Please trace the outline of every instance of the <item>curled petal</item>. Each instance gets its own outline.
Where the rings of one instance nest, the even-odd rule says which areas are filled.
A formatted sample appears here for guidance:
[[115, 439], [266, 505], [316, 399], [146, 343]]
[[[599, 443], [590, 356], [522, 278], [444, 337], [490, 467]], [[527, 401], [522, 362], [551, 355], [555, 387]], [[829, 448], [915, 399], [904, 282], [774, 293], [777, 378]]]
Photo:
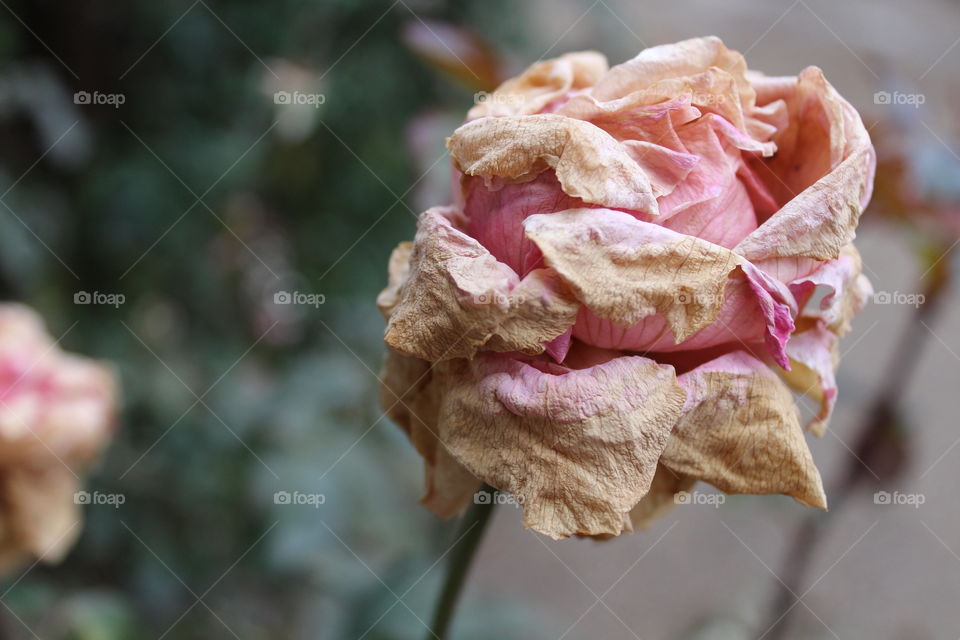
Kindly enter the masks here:
[[842, 248], [840, 256], [836, 259], [824, 262], [808, 276], [791, 282], [790, 287], [798, 301], [803, 305], [810, 299], [817, 287], [824, 287], [829, 291], [821, 298], [818, 309], [804, 309], [802, 316], [823, 321], [830, 330], [840, 336], [850, 331], [852, 318], [861, 310], [872, 293], [872, 287], [862, 272], [862, 260], [859, 253], [851, 243]]
[[746, 106], [753, 106], [755, 93], [746, 77], [747, 65], [741, 53], [728, 49], [718, 37], [704, 37], [645, 49], [632, 59], [611, 68], [594, 87], [592, 93], [598, 100], [609, 100], [622, 97], [636, 91], [646, 89], [658, 82], [699, 75], [710, 70], [724, 73], [735, 85], [737, 102]]
[[810, 66], [800, 74], [786, 97], [790, 115], [788, 127], [774, 138], [779, 150], [773, 159], [754, 162], [755, 171], [783, 206], [738, 245], [738, 252], [765, 269], [765, 262], [777, 259], [801, 259], [830, 260], [838, 257], [843, 246], [851, 241], [861, 213], [870, 198], [876, 161], [875, 153], [859, 115], [828, 83], [819, 69]]
[[401, 288], [408, 278], [410, 269], [410, 261], [413, 251], [413, 242], [405, 241], [398, 244], [391, 254], [388, 263], [388, 286], [377, 296], [377, 305], [384, 318], [388, 320], [393, 309], [399, 301]]
[[648, 491], [661, 453], [686, 397], [671, 368], [638, 356], [623, 356], [578, 371], [560, 367], [540, 368], [505, 356], [483, 355], [471, 361], [458, 360], [442, 363], [445, 390], [440, 412], [443, 439], [466, 469], [495, 487], [514, 494], [523, 504], [525, 526], [557, 539], [573, 535], [618, 535], [623, 530], [627, 513]]
[[[770, 278], [733, 252], [718, 245], [638, 220], [625, 213], [604, 209], [576, 209], [553, 214], [530, 216], [524, 223], [527, 234], [542, 251], [547, 265], [555, 269], [570, 286], [577, 298], [598, 316], [628, 329], [656, 313], [664, 318], [676, 344], [680, 344], [715, 321], [724, 305], [724, 293], [736, 269], [748, 286], [741, 289], [742, 300], [758, 304], [771, 351], [777, 361], [789, 367], [782, 349], [792, 329], [795, 304], [786, 287]], [[625, 348], [656, 349], [658, 335], [647, 335], [648, 327], [633, 339], [656, 339], [648, 344], [619, 345]], [[743, 311], [756, 309], [748, 305]], [[697, 348], [714, 345], [698, 344]]]
[[429, 362], [388, 349], [380, 377], [380, 403], [386, 414], [405, 432], [424, 461], [425, 493], [421, 502], [442, 518], [448, 518], [463, 511], [482, 484], [451, 455], [438, 437], [439, 387]]
[[527, 182], [547, 169], [554, 169], [564, 192], [585, 202], [609, 207], [622, 208], [654, 215], [658, 212], [656, 196], [648, 174], [631, 153], [620, 142], [598, 127], [587, 122], [553, 114], [480, 119], [466, 123], [454, 132], [447, 142], [455, 168], [469, 176], [497, 177], [513, 182]]
[[[561, 335], [573, 324], [578, 305], [563, 283], [549, 270], [535, 270], [520, 280], [512, 269], [497, 260], [477, 241], [454, 228], [448, 217], [451, 212], [443, 208], [434, 208], [421, 215], [410, 261], [410, 272], [390, 313], [385, 339], [390, 346], [403, 353], [432, 361], [458, 357], [470, 357], [481, 347], [504, 351], [544, 352], [543, 344]], [[384, 298], [390, 302], [389, 286]]]
[[728, 493], [771, 494], [787, 494], [806, 505], [825, 508], [826, 502], [819, 473], [814, 464], [799, 423], [798, 412], [788, 388], [763, 363], [744, 352], [734, 352], [711, 361], [679, 377], [679, 382], [687, 390], [687, 403], [660, 462], [677, 473], [701, 479]]
[[646, 530], [652, 522], [665, 514], [675, 506], [677, 493], [688, 491], [698, 482], [696, 478], [676, 473], [661, 464], [658, 467], [649, 491], [629, 513], [632, 529]]
[[554, 59], [536, 62], [520, 75], [505, 82], [492, 93], [481, 97], [481, 101], [468, 112], [467, 121], [490, 116], [504, 116], [532, 114], [545, 110], [553, 102], [573, 92], [592, 86], [609, 69], [606, 59], [602, 54], [591, 51], [569, 53]]
[[793, 335], [786, 349], [792, 366], [790, 371], [782, 373], [784, 379], [791, 388], [811, 398], [820, 404], [819, 412], [808, 423], [807, 428], [818, 437], [825, 433], [837, 396], [835, 373], [839, 359], [837, 335], [825, 327], [822, 322], [811, 328]]

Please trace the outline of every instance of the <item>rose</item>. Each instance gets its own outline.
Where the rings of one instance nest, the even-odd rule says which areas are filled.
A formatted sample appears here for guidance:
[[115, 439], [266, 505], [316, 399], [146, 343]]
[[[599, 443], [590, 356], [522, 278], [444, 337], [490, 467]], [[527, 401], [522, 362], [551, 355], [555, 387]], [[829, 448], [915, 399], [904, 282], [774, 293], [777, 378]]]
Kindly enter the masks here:
[[4, 524], [0, 539], [0, 568], [32, 555], [46, 562], [56, 562], [66, 553], [80, 532], [80, 504], [84, 503], [77, 474], [92, 463], [109, 440], [113, 430], [117, 391], [113, 372], [102, 364], [62, 352], [45, 330], [41, 319], [32, 311], [20, 305], [4, 304], [0, 306], [0, 493], [3, 497], [0, 518]]
[[[611, 69], [597, 53], [576, 53], [536, 64], [472, 108], [466, 121], [447, 141], [455, 169], [454, 204], [422, 213], [414, 242], [401, 244], [390, 259], [390, 284], [377, 300], [388, 322], [382, 401], [388, 413], [407, 431], [427, 465], [426, 505], [444, 517], [464, 509], [481, 481], [524, 498], [524, 524], [548, 536], [615, 535], [645, 523], [700, 479], [730, 493], [784, 493], [807, 505], [826, 506], [823, 492], [787, 384], [821, 402], [812, 429], [822, 434], [835, 399], [836, 343], [871, 292], [852, 241], [860, 213], [870, 197], [876, 156], [854, 108], [812, 66], [795, 77], [769, 78], [747, 70], [744, 58], [712, 37], [649, 49]], [[816, 309], [806, 307], [818, 285], [828, 292]]]

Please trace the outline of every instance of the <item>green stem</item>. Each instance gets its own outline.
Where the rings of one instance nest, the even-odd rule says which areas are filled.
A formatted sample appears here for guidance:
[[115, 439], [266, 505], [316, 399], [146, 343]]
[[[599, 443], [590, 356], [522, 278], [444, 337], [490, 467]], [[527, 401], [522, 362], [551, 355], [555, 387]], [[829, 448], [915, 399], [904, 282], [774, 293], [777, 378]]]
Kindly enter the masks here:
[[[444, 583], [437, 602], [427, 640], [446, 640], [449, 627], [451, 623], [462, 588], [470, 568], [472, 560], [478, 548], [494, 505], [492, 500], [486, 503], [474, 503], [467, 511], [460, 526], [455, 544], [450, 556]], [[492, 497], [497, 490], [485, 485], [476, 495], [485, 494]]]

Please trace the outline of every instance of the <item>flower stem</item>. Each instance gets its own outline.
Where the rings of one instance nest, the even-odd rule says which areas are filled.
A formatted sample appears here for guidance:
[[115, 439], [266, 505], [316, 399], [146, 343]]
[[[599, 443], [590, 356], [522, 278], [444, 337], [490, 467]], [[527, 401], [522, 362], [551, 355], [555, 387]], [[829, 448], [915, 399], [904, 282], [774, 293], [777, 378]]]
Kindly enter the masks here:
[[[494, 505], [492, 500], [485, 503], [474, 503], [467, 511], [461, 523], [453, 550], [451, 551], [444, 583], [438, 598], [434, 615], [427, 637], [428, 640], [446, 640], [460, 594], [475, 554], [483, 535]], [[477, 494], [493, 495], [496, 490], [486, 485]]]

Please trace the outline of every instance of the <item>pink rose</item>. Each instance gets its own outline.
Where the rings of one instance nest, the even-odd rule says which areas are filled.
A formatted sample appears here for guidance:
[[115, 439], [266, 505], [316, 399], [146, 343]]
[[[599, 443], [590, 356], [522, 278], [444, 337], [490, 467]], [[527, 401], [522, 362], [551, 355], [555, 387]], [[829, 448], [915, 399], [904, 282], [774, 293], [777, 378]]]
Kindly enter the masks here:
[[[482, 480], [523, 500], [525, 525], [552, 537], [617, 534], [643, 524], [679, 491], [702, 479], [729, 493], [784, 493], [805, 504], [825, 507], [824, 493], [787, 386], [812, 395], [822, 406], [811, 427], [822, 434], [835, 400], [836, 343], [871, 291], [852, 242], [858, 219], [870, 196], [875, 162], [873, 147], [857, 113], [812, 66], [795, 77], [769, 78], [748, 70], [743, 57], [712, 37], [648, 49], [612, 69], [598, 53], [580, 52], [537, 63], [479, 103], [447, 141], [455, 170], [455, 204], [422, 213], [414, 242], [401, 244], [390, 259], [390, 284], [377, 300], [389, 324], [382, 401], [389, 414], [406, 430], [427, 464], [427, 506], [445, 517], [463, 510]], [[816, 308], [807, 308], [818, 285], [828, 292]]]
[[13, 304], [1, 304], [0, 309], [0, 479], [0, 520], [4, 524], [0, 533], [0, 569], [32, 555], [47, 562], [57, 562], [66, 552], [81, 531], [79, 474], [95, 460], [110, 438], [114, 428], [117, 397], [116, 382], [112, 371], [102, 364], [62, 352], [47, 333], [40, 317], [28, 308]]

